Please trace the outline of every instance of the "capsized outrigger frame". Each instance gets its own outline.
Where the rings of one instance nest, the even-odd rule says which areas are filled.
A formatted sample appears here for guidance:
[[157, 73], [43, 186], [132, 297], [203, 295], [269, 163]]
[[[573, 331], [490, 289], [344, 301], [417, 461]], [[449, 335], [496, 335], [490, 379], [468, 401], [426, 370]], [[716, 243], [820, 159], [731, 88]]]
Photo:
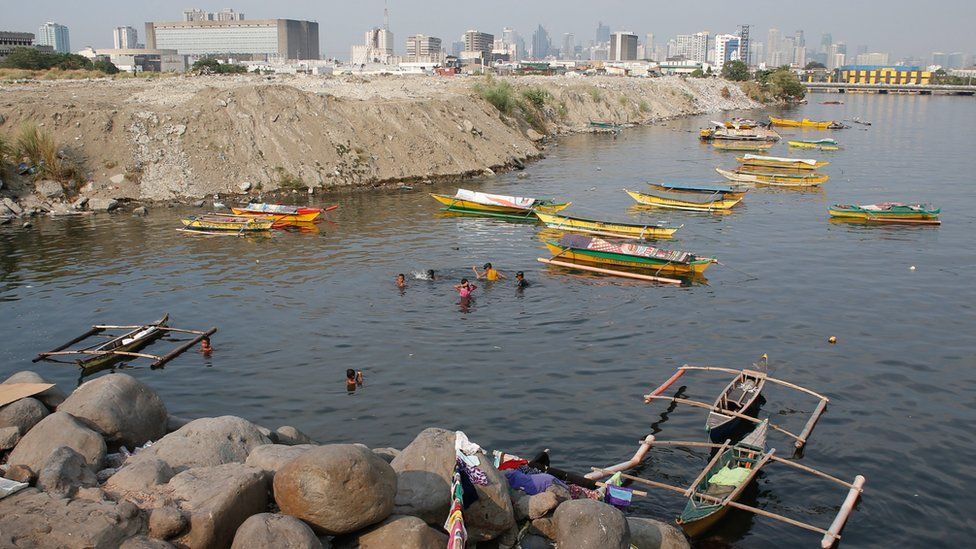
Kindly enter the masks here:
[[667, 381], [649, 394], [644, 395], [644, 402], [649, 403], [655, 400], [666, 400], [681, 404], [707, 409], [713, 414], [727, 417], [731, 419], [736, 418], [758, 424], [762, 421], [754, 417], [734, 411], [719, 408], [713, 405], [684, 398], [660, 396], [686, 372], [691, 370], [723, 372], [738, 375], [746, 374], [754, 377], [811, 395], [820, 400], [800, 433], [795, 434], [770, 422], [769, 427], [794, 439], [795, 448], [800, 449], [805, 445], [818, 421], [824, 412], [829, 401], [827, 397], [811, 390], [785, 381], [770, 377], [766, 372], [747, 369], [738, 370], [718, 367], [706, 367], [683, 365]]

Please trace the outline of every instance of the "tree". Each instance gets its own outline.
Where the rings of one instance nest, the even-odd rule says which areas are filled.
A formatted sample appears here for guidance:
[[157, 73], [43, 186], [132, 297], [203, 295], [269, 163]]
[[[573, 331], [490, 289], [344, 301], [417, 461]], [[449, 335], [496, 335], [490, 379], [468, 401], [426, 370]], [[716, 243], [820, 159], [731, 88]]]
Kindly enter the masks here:
[[808, 63], [807, 63], [805, 67], [805, 70], [823, 69], [827, 68], [824, 64], [816, 61], [812, 61]]
[[117, 66], [109, 60], [99, 60], [92, 63], [92, 69], [100, 71], [106, 74], [116, 74], [120, 72]]
[[724, 64], [720, 75], [727, 80], [736, 81], [746, 81], [749, 77], [749, 72], [748, 67], [745, 62], [738, 60], [734, 60]]
[[768, 83], [771, 93], [775, 98], [786, 101], [796, 101], [805, 97], [806, 89], [796, 76], [792, 71], [780, 68], [773, 72], [768, 79]]
[[690, 76], [694, 78], [704, 78], [705, 74], [700, 67], [695, 69], [695, 70], [691, 72]]
[[32, 70], [41, 70], [50, 68], [49, 55], [41, 52], [36, 49], [28, 47], [15, 47], [0, 64], [1, 67], [10, 68]]

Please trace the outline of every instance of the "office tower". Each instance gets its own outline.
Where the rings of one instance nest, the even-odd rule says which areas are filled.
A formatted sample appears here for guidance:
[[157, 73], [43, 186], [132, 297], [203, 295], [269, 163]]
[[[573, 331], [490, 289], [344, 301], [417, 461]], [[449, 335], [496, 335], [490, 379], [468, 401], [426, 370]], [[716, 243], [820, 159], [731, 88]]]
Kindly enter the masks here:
[[574, 59], [576, 46], [575, 35], [572, 33], [564, 33], [561, 51], [561, 59]]
[[274, 59], [319, 59], [319, 45], [318, 22], [284, 19], [226, 21], [201, 20], [170, 22], [146, 22], [145, 27], [146, 49], [167, 49], [176, 50], [182, 55], [204, 56], [209, 55], [247, 55], [253, 58]]
[[116, 49], [135, 49], [138, 43], [137, 30], [130, 26], [125, 26], [123, 27], [116, 27], [113, 31], [113, 47]]
[[752, 57], [752, 46], [750, 38], [750, 25], [739, 25], [739, 58], [748, 65], [754, 64]]
[[483, 59], [486, 63], [491, 57], [491, 53], [494, 41], [494, 37], [492, 34], [484, 33], [474, 30], [470, 30], [464, 33], [464, 50], [460, 55], [465, 58], [476, 58]]
[[442, 61], [442, 42], [440, 38], [433, 37], [420, 34], [408, 36], [406, 43], [406, 62], [425, 62], [436, 63]]
[[782, 55], [783, 41], [781, 32], [775, 28], [769, 28], [766, 45], [766, 60], [768, 65], [775, 66], [782, 64]]
[[740, 60], [740, 36], [731, 34], [720, 34], [715, 36], [714, 59], [714, 64], [717, 71], [721, 71], [725, 63], [734, 60]]
[[610, 37], [610, 43], [609, 60], [614, 61], [633, 61], [637, 59], [637, 46], [638, 38], [636, 34], [631, 32], [613, 32]]
[[820, 49], [820, 53], [829, 54], [830, 52], [830, 47], [833, 45], [832, 36], [830, 33], [824, 33], [821, 38]]
[[608, 25], [604, 25], [601, 20], [598, 24], [596, 31], [596, 43], [598, 44], [602, 43], [609, 42], [610, 38], [610, 29]]
[[51, 46], [55, 52], [62, 53], [70, 53], [70, 49], [69, 32], [68, 27], [54, 22], [46, 22], [44, 25], [40, 26], [35, 43], [39, 45]]
[[545, 28], [540, 24], [537, 29], [533, 34], [532, 43], [532, 57], [536, 59], [544, 59], [550, 54], [551, 42], [549, 35]]

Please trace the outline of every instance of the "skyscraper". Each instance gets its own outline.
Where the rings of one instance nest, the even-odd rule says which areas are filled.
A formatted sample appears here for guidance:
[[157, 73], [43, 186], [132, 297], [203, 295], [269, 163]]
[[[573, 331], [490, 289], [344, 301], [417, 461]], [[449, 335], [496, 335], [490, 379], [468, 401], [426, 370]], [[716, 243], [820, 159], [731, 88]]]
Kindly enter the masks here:
[[492, 34], [485, 33], [474, 30], [470, 30], [464, 33], [464, 51], [461, 56], [472, 57], [477, 57], [481, 59], [486, 63], [491, 60], [491, 52], [493, 47], [494, 37]]
[[746, 24], [747, 25], [739, 25], [739, 58], [748, 65], [753, 65], [754, 63], [752, 55], [752, 46], [750, 36], [750, 25]]
[[551, 40], [548, 33], [542, 25], [540, 24], [537, 29], [533, 34], [532, 43], [532, 56], [536, 59], [543, 59], [550, 55]]
[[55, 52], [62, 53], [70, 53], [70, 49], [69, 32], [68, 27], [54, 22], [47, 22], [40, 27], [35, 42], [38, 45], [44, 45], [51, 46]]
[[601, 43], [609, 42], [610, 38], [610, 29], [608, 25], [604, 25], [601, 20], [598, 24], [596, 31], [596, 41], [598, 44]]
[[[683, 56], [688, 59], [696, 62], [703, 63], [707, 61], [708, 55], [709, 34], [706, 30], [692, 35], [677, 35], [674, 45], [673, 51], [668, 51], [670, 56]], [[669, 43], [669, 50], [671, 49]]]
[[502, 40], [505, 45], [511, 52], [514, 48], [515, 53], [512, 58], [513, 61], [525, 58], [527, 53], [525, 42], [519, 33], [510, 27], [503, 28]]
[[637, 59], [637, 46], [638, 38], [636, 34], [631, 32], [613, 32], [610, 37], [610, 47], [609, 60], [614, 61], [633, 61]]
[[782, 35], [778, 28], [769, 28], [766, 45], [766, 61], [768, 65], [775, 66], [782, 64], [782, 55], [781, 51], [783, 44]]
[[440, 38], [433, 37], [420, 34], [408, 36], [406, 43], [406, 58], [407, 62], [415, 62], [436, 63], [442, 61], [442, 42]]
[[116, 49], [133, 49], [137, 47], [138, 40], [136, 28], [128, 26], [123, 27], [116, 27], [113, 31], [113, 47]]
[[820, 53], [830, 54], [830, 47], [833, 45], [832, 36], [830, 33], [824, 33], [821, 38], [820, 49]]
[[575, 38], [575, 34], [571, 33], [564, 33], [560, 57], [563, 59], [575, 59], [575, 47], [576, 43]]
[[740, 36], [731, 34], [720, 34], [715, 36], [714, 61], [716, 70], [721, 71], [725, 63], [734, 60], [740, 60], [740, 54], [739, 48], [740, 44]]

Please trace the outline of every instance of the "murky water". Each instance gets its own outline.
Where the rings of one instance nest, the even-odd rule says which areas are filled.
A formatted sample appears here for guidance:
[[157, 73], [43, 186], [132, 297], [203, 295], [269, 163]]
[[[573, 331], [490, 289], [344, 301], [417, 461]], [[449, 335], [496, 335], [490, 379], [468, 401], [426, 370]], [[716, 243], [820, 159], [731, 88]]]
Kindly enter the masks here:
[[[714, 115], [626, 131], [618, 137], [591, 135], [565, 138], [519, 180], [511, 173], [465, 186], [501, 193], [572, 199], [572, 214], [622, 220], [662, 220], [685, 225], [667, 246], [715, 256], [724, 263], [707, 271], [708, 284], [674, 288], [552, 270], [534, 260], [546, 254], [535, 225], [474, 218], [443, 217], [425, 191], [452, 192], [450, 185], [316, 198], [319, 203], [342, 202], [317, 233], [278, 233], [269, 239], [199, 238], [174, 231], [183, 210], [156, 208], [147, 219], [122, 215], [36, 222], [34, 229], [0, 227], [0, 375], [31, 367], [68, 387], [78, 382], [72, 365], [30, 364], [31, 357], [82, 332], [92, 323], [140, 323], [170, 312], [174, 326], [219, 329], [212, 358], [189, 352], [160, 371], [128, 369], [162, 393], [172, 414], [191, 417], [234, 413], [269, 426], [293, 424], [323, 441], [360, 441], [373, 446], [404, 446], [423, 427], [461, 428], [484, 446], [525, 453], [548, 447], [561, 465], [581, 470], [626, 459], [647, 432], [671, 440], [704, 440], [702, 410], [643, 405], [640, 397], [685, 363], [743, 368], [767, 352], [774, 375], [828, 394], [832, 401], [800, 460], [849, 480], [859, 473], [868, 477], [866, 493], [844, 532], [845, 546], [967, 545], [976, 533], [969, 512], [976, 508], [976, 474], [970, 464], [976, 415], [976, 304], [972, 143], [976, 142], [972, 98], [847, 96], [842, 107], [815, 104], [838, 96], [814, 96], [794, 117], [835, 118], [859, 116], [875, 125], [831, 133], [846, 149], [813, 155], [831, 160], [829, 181], [819, 193], [755, 189], [731, 215], [636, 211], [622, 187], [640, 188], [644, 180], [717, 181], [714, 166], [734, 166], [734, 155], [699, 144], [694, 131]], [[749, 503], [826, 526], [844, 496], [844, 489], [775, 465], [764, 472]], [[943, 227], [863, 227], [827, 223], [828, 203], [924, 200], [943, 207]], [[773, 521], [733, 514], [709, 540], [747, 547], [813, 544], [818, 536]], [[702, 452], [657, 449], [641, 473], [676, 483], [689, 483], [708, 459]], [[533, 285], [518, 293], [510, 281], [481, 285], [470, 308], [462, 311], [452, 285], [488, 260], [509, 276], [522, 269]], [[764, 413], [796, 433], [816, 402], [786, 390], [769, 389]], [[711, 401], [727, 380], [724, 376], [690, 373], [682, 379], [687, 397]], [[655, 492], [631, 511], [668, 520], [681, 511], [682, 498]], [[433, 282], [411, 279], [405, 292], [394, 288], [394, 275], [434, 269], [445, 278]], [[348, 395], [343, 381], [345, 368], [364, 369], [367, 385]], [[789, 456], [790, 440], [774, 434], [769, 444]], [[770, 153], [787, 155], [785, 143]]]

